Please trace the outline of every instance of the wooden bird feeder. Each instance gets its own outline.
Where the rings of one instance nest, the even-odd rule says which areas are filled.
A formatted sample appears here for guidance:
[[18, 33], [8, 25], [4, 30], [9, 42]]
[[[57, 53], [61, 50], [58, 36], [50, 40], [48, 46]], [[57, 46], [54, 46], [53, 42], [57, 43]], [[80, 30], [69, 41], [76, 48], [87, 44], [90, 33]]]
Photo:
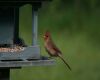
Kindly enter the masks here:
[[[46, 57], [41, 56], [40, 53], [40, 49], [38, 44], [37, 43], [37, 31], [38, 33], [37, 29], [38, 25], [37, 27], [38, 21], [38, 10], [41, 6], [42, 3], [46, 1], [51, 1], [49, 0], [27, 0], [29, 1], [23, 0], [0, 0], [0, 80], [8, 80], [10, 79], [9, 75], [10, 73], [10, 69], [20, 67], [31, 66], [50, 65], [54, 64], [54, 60], [50, 59], [49, 59]], [[32, 36], [33, 34], [32, 42], [32, 46], [27, 46], [24, 42], [19, 36], [19, 15], [20, 11], [19, 10], [21, 6], [25, 5], [27, 4], [31, 4], [32, 6]]]

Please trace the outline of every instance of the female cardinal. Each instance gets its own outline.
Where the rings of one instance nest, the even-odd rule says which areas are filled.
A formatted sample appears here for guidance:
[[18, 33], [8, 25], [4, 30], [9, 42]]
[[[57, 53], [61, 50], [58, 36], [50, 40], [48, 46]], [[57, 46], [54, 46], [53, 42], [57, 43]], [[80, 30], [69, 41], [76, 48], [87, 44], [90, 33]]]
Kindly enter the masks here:
[[46, 50], [51, 57], [59, 57], [67, 66], [71, 71], [71, 69], [70, 67], [65, 60], [63, 59], [62, 54], [62, 53], [56, 46], [53, 42], [49, 31], [47, 31], [44, 36], [44, 41], [45, 41], [44, 45]]

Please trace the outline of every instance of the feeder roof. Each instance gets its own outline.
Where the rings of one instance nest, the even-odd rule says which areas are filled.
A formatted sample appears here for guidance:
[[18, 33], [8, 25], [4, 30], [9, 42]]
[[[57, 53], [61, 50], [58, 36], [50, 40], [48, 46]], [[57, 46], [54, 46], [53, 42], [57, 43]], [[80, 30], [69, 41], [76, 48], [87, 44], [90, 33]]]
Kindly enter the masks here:
[[25, 4], [33, 4], [34, 6], [34, 4], [43, 2], [48, 1], [52, 1], [50, 0], [0, 0], [0, 6], [21, 6]]
[[0, 0], [0, 2], [34, 2], [47, 1], [52, 1], [50, 0]]

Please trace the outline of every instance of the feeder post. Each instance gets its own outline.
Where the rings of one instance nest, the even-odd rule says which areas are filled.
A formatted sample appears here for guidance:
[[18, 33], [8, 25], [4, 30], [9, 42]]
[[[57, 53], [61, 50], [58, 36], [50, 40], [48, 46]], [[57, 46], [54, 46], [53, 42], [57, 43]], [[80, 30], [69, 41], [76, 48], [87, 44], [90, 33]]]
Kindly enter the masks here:
[[34, 8], [33, 4], [32, 6], [32, 45], [37, 45], [37, 36], [38, 34], [37, 35], [38, 31], [38, 10]]
[[0, 80], [10, 80], [10, 68], [0, 68]]
[[14, 10], [14, 43], [16, 43], [19, 37], [19, 7], [15, 7]]

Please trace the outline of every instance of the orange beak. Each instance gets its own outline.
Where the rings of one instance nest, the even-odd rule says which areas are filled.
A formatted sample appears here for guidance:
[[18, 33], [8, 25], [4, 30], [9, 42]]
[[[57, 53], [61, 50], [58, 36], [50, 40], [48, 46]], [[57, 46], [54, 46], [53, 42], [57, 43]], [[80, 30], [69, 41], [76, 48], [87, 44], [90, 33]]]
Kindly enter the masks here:
[[45, 36], [42, 37], [45, 38]]
[[47, 36], [43, 36], [44, 40], [46, 37]]

